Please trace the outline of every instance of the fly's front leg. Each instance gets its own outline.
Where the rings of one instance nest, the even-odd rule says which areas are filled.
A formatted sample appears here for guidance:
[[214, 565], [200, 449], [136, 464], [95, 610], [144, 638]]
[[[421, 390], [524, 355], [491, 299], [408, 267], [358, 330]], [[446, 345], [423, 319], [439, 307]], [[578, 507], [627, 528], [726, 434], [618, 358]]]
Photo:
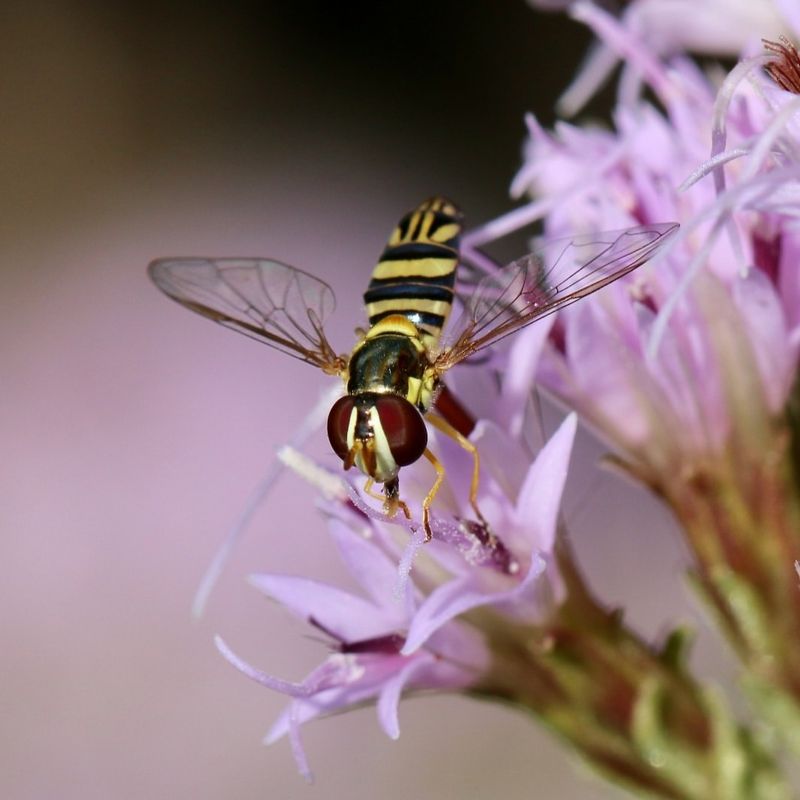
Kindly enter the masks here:
[[480, 474], [480, 461], [477, 449], [470, 441], [444, 419], [433, 413], [429, 413], [426, 418], [432, 426], [454, 440], [473, 457], [473, 467], [469, 498], [470, 503], [478, 519], [488, 532], [490, 527], [477, 506], [477, 496]]
[[372, 477], [368, 477], [364, 485], [363, 490], [365, 494], [374, 499], [382, 501], [384, 500], [383, 496], [374, 491], [372, 487], [374, 486], [374, 480]]
[[[407, 519], [411, 519], [411, 513], [406, 503], [399, 498], [399, 479], [396, 477], [384, 482], [384, 498], [377, 495], [370, 495], [383, 500], [384, 510], [390, 516], [394, 516], [399, 508], [404, 514]], [[369, 482], [371, 487], [371, 478]]]

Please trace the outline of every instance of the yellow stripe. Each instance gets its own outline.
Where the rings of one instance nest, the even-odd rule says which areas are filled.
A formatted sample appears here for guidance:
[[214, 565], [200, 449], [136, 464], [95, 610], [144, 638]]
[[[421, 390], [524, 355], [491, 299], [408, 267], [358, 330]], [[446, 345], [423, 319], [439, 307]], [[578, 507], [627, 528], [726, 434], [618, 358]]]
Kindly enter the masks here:
[[404, 316], [399, 314], [386, 317], [374, 324], [366, 333], [365, 338], [369, 339], [375, 336], [387, 333], [398, 333], [407, 336], [413, 340], [417, 333], [417, 328], [411, 321]]
[[430, 238], [430, 241], [438, 243], [445, 242], [457, 236], [462, 226], [455, 224], [450, 224], [444, 225], [437, 229]]
[[460, 217], [460, 211], [450, 202], [443, 198], [437, 198], [437, 210], [438, 210], [447, 215], [453, 217]]
[[437, 277], [446, 276], [453, 272], [458, 261], [454, 258], [425, 258], [397, 261], [387, 261], [379, 262], [373, 271], [372, 278], [377, 279], [387, 279], [419, 276], [424, 277]]
[[460, 215], [460, 211], [451, 203], [442, 197], [437, 196], [428, 199], [421, 204], [419, 208], [425, 210], [438, 211], [454, 217]]
[[429, 234], [430, 228], [435, 219], [435, 214], [432, 212], [427, 212], [424, 216], [422, 226], [417, 238], [418, 241], [431, 241]]
[[414, 299], [398, 298], [369, 303], [367, 306], [367, 313], [369, 317], [388, 311], [397, 311], [398, 314], [406, 314], [409, 312], [418, 311], [440, 315], [446, 317], [448, 314], [452, 304], [446, 301], [436, 300]]

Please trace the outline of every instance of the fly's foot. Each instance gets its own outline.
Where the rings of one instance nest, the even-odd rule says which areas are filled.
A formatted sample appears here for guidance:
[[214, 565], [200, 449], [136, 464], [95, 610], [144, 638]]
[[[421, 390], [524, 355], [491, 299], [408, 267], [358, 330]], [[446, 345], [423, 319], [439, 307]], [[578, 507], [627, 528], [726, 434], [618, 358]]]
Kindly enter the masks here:
[[398, 509], [402, 511], [406, 519], [411, 519], [411, 514], [407, 504], [399, 498], [399, 481], [396, 477], [384, 483], [384, 494], [383, 505], [384, 511], [388, 516], [393, 517], [397, 513]]
[[383, 502], [383, 509], [385, 514], [390, 517], [394, 517], [399, 509], [402, 511], [406, 519], [411, 519], [411, 513], [407, 504], [398, 498], [385, 498]]
[[432, 531], [430, 523], [430, 511], [428, 507], [423, 507], [422, 523], [425, 534], [425, 538], [424, 540], [426, 543], [432, 540]]

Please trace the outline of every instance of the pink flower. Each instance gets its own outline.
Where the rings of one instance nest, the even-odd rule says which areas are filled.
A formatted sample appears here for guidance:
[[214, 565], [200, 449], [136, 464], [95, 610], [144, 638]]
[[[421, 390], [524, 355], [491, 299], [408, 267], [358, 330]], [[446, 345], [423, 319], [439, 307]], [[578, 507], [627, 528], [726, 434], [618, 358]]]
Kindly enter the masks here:
[[[542, 620], [561, 586], [552, 557], [559, 507], [576, 425], [573, 414], [562, 425], [533, 461], [523, 445], [491, 420], [479, 420], [472, 437], [483, 458], [485, 473], [479, 502], [491, 525], [491, 534], [469, 518], [471, 511], [466, 500], [471, 462], [464, 452], [439, 441], [450, 487], [437, 502], [432, 524], [435, 540], [423, 546], [420, 530], [405, 547], [396, 543], [397, 524], [388, 524], [369, 504], [375, 502], [350, 491], [357, 509], [330, 501], [323, 506], [329, 516], [328, 529], [346, 566], [364, 591], [358, 595], [302, 577], [266, 574], [252, 577], [254, 585], [329, 638], [332, 653], [301, 683], [289, 683], [262, 672], [243, 661], [219, 638], [216, 643], [224, 656], [247, 676], [292, 698], [289, 708], [266, 736], [269, 743], [289, 734], [300, 772], [311, 777], [299, 736], [299, 725], [321, 715], [374, 700], [383, 730], [394, 739], [400, 734], [396, 707], [403, 694], [423, 689], [454, 691], [479, 688], [489, 672], [494, 657], [486, 631], [478, 621], [461, 619], [462, 615], [484, 605], [508, 620], [532, 624]], [[403, 491], [413, 504], [415, 494], [424, 493], [421, 476], [412, 474]]]
[[[620, 16], [620, 23], [630, 35], [636, 37], [647, 50], [658, 56], [667, 57], [684, 51], [721, 56], [738, 56], [742, 51], [760, 46], [760, 37], [775, 38], [783, 34], [800, 35], [800, 12], [794, 0], [635, 0], [627, 5]], [[619, 60], [626, 57], [602, 36], [601, 42], [593, 48], [580, 71], [562, 97], [560, 103], [561, 112], [568, 116], [575, 114], [608, 79]], [[528, 0], [534, 7], [546, 10], [567, 10], [578, 21], [589, 22], [598, 10], [594, 3], [583, 0]], [[623, 87], [630, 78], [630, 69], [624, 64]]]
[[276, 722], [267, 737], [268, 744], [289, 733], [299, 769], [307, 778], [311, 775], [299, 738], [299, 725], [327, 712], [354, 706], [368, 700], [377, 701], [379, 720], [386, 734], [395, 739], [400, 734], [396, 708], [402, 692], [417, 689], [461, 690], [475, 683], [488, 666], [489, 654], [481, 635], [469, 626], [454, 622], [436, 632], [412, 656], [401, 653], [414, 608], [420, 602], [418, 593], [409, 589], [404, 603], [393, 591], [397, 584], [396, 566], [378, 544], [365, 538], [357, 514], [340, 512], [342, 519], [332, 518], [328, 528], [347, 567], [365, 591], [360, 596], [306, 578], [280, 575], [255, 575], [251, 583], [330, 638], [332, 653], [300, 684], [289, 683], [260, 672], [239, 659], [221, 639], [216, 640], [223, 655], [250, 678], [293, 699], [286, 713]]
[[683, 226], [656, 264], [611, 287], [595, 299], [569, 308], [561, 315], [539, 379], [584, 414], [599, 430], [654, 469], [673, 468], [691, 454], [721, 451], [736, 433], [762, 429], [784, 406], [795, 375], [800, 337], [800, 285], [794, 268], [800, 237], [792, 220], [800, 211], [800, 147], [797, 143], [799, 101], [756, 70], [764, 58], [745, 63], [726, 80], [719, 93], [690, 61], [678, 56], [667, 66], [653, 59], [641, 44], [609, 16], [593, 8], [586, 17], [614, 50], [628, 58], [630, 68], [640, 71], [666, 109], [665, 114], [637, 96], [628, 99], [614, 111], [615, 131], [560, 123], [551, 134], [530, 118], [526, 160], [512, 187], [514, 194], [530, 193], [535, 199], [529, 206], [468, 236], [469, 246], [543, 217], [548, 238], [676, 219]]
[[[795, 405], [800, 337], [800, 96], [781, 87], [763, 68], [794, 56], [790, 49], [746, 58], [717, 86], [683, 55], [662, 62], [629, 25], [584, 2], [575, 7], [611, 52], [627, 61], [613, 129], [560, 124], [550, 133], [531, 120], [525, 163], [511, 188], [516, 195], [530, 194], [532, 202], [466, 236], [465, 247], [473, 248], [536, 220], [543, 220], [546, 238], [673, 220], [682, 227], [647, 266], [558, 316], [538, 373], [540, 382], [573, 407], [621, 454], [617, 463], [655, 491], [673, 509], [691, 553], [694, 580], [747, 669], [749, 685], [763, 713], [799, 747], [792, 735], [800, 719], [800, 604], [794, 567], [800, 547], [800, 495], [797, 490], [797, 421]], [[661, 107], [654, 106], [642, 96], [643, 87], [651, 89]]]
[[[800, 101], [756, 70], [772, 57], [751, 58], [717, 88], [683, 55], [664, 63], [630, 24], [637, 14], [668, 9], [667, 2], [633, 2], [621, 23], [591, 4], [575, 3], [574, 13], [592, 25], [612, 55], [626, 59], [626, 77], [612, 130], [561, 124], [551, 134], [529, 118], [530, 140], [512, 191], [532, 202], [464, 237], [464, 252], [479, 262], [478, 246], [534, 221], [543, 220], [547, 239], [678, 220], [682, 227], [651, 265], [518, 335], [507, 353], [472, 371], [466, 366], [447, 379], [478, 420], [469, 436], [482, 458], [477, 518], [468, 498], [473, 464], [462, 448], [432, 431], [431, 444], [448, 477], [432, 508], [432, 541], [423, 545], [418, 510], [432, 483], [431, 469], [424, 461], [403, 469], [402, 492], [415, 520], [387, 519], [356, 484], [341, 492], [340, 468], [310, 463], [295, 451], [289, 462], [330, 495], [321, 505], [340, 555], [362, 590], [356, 594], [300, 576], [258, 575], [251, 582], [329, 639], [329, 653], [301, 683], [286, 682], [250, 666], [218, 638], [223, 655], [249, 678], [292, 699], [266, 738], [269, 743], [288, 734], [301, 773], [311, 777], [299, 732], [302, 724], [324, 714], [375, 701], [381, 726], [390, 737], [399, 735], [398, 702], [406, 694], [421, 690], [468, 692], [513, 702], [542, 718], [605, 773], [651, 796], [784, 797], [769, 757], [693, 680], [678, 654], [683, 637], [674, 634], [662, 650], [644, 643], [593, 599], [558, 532], [558, 512], [577, 425], [571, 414], [541, 448], [531, 447], [530, 391], [534, 376], [577, 410], [622, 451], [631, 470], [667, 497], [686, 526], [699, 563], [698, 582], [716, 605], [736, 647], [751, 660], [762, 686], [793, 692], [800, 655], [790, 645], [800, 627], [784, 585], [787, 568], [796, 594], [794, 537], [786, 523], [800, 518], [796, 503], [782, 519], [772, 498], [785, 499], [781, 419], [796, 372], [800, 334], [800, 280], [794, 267], [799, 253], [800, 171], [795, 118]], [[661, 109], [641, 99], [642, 83], [653, 89]], [[753, 620], [774, 621], [776, 627], [753, 635]], [[763, 598], [757, 592], [766, 586], [780, 589]]]

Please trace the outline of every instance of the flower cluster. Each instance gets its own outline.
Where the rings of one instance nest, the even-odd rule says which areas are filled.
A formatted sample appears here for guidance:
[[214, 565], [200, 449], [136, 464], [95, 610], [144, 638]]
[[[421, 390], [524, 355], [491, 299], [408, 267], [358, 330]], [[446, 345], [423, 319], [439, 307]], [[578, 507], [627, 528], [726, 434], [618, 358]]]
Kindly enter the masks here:
[[[679, 519], [693, 553], [695, 577], [750, 672], [751, 689], [784, 730], [795, 730], [800, 698], [800, 599], [792, 566], [800, 549], [800, 501], [797, 490], [797, 426], [794, 399], [800, 341], [800, 279], [796, 268], [800, 244], [800, 99], [792, 90], [791, 78], [798, 65], [792, 44], [769, 44], [767, 53], [745, 59], [717, 85], [683, 54], [664, 62], [655, 58], [632, 24], [638, 3], [620, 21], [591, 4], [577, 3], [573, 10], [626, 65], [628, 83], [614, 112], [614, 130], [560, 123], [551, 134], [531, 119], [525, 162], [513, 185], [514, 193], [533, 197], [527, 206], [471, 235], [471, 247], [538, 219], [551, 237], [674, 219], [682, 228], [656, 260], [628, 282], [610, 287], [601, 297], [565, 310], [559, 319], [537, 378], [580, 413], [621, 455], [619, 464], [667, 500]], [[658, 103], [647, 102], [643, 88], [651, 89]]]
[[631, 33], [598, 9], [586, 9], [583, 15], [654, 91], [666, 113], [637, 96], [622, 101], [614, 112], [615, 131], [561, 123], [551, 135], [531, 117], [525, 164], [512, 185], [514, 194], [534, 196], [527, 222], [544, 218], [546, 235], [556, 237], [674, 219], [682, 223], [682, 230], [658, 265], [638, 273], [636, 281], [609, 289], [600, 300], [569, 308], [559, 319], [561, 351], [551, 350], [540, 378], [622, 447], [663, 472], [677, 467], [685, 453], [718, 452], [735, 435], [758, 432], [786, 403], [797, 363], [797, 325], [800, 320], [800, 283], [793, 267], [800, 241], [793, 219], [800, 207], [798, 101], [760, 72], [761, 57], [745, 62], [732, 72], [718, 92], [692, 61], [679, 56], [667, 64], [654, 60]]
[[[299, 739], [299, 725], [319, 715], [376, 699], [380, 722], [388, 736], [398, 737], [397, 705], [402, 693], [421, 689], [480, 690], [491, 673], [490, 635], [482, 617], [456, 619], [485, 606], [510, 620], [533, 624], [546, 618], [558, 593], [559, 579], [553, 556], [558, 513], [576, 428], [575, 415], [567, 418], [534, 459], [519, 439], [513, 437], [495, 420], [481, 419], [470, 437], [480, 450], [484, 477], [478, 502], [492, 530], [502, 531], [502, 540], [492, 535], [464, 506], [470, 475], [464, 453], [441, 439], [436, 445], [447, 471], [449, 486], [443, 490], [432, 521], [434, 539], [421, 551], [421, 530], [404, 545], [395, 538], [399, 520], [388, 521], [353, 486], [348, 497], [325, 501], [320, 505], [328, 518], [328, 528], [344, 562], [364, 592], [360, 596], [304, 577], [268, 574], [252, 576], [252, 584], [328, 637], [332, 654], [300, 684], [289, 683], [258, 671], [237, 657], [222, 639], [217, 639], [221, 652], [249, 677], [294, 699], [268, 735], [268, 742], [290, 733], [300, 772], [311, 775]], [[411, 470], [406, 494], [413, 507], [425, 494], [425, 469]], [[303, 469], [303, 459], [294, 461], [307, 476], [318, 475], [318, 467]]]
[[[800, 28], [800, 13], [793, 0], [637, 0], [627, 4], [620, 17], [620, 24], [635, 36], [641, 48], [662, 58], [667, 58], [687, 51], [718, 56], [736, 57], [758, 42], [760, 37], [775, 38]], [[590, 52], [578, 74], [560, 99], [559, 108], [564, 115], [571, 116], [582, 108], [595, 91], [609, 79], [616, 64], [622, 60], [625, 69], [621, 84], [624, 88], [632, 75], [627, 68], [627, 54], [619, 51], [606, 37], [601, 36]], [[594, 5], [586, 0], [528, 0], [532, 6], [546, 10], [568, 11], [577, 20], [587, 22], [596, 12]]]
[[[636, 0], [617, 18], [590, 2], [531, 1], [540, 7], [565, 8], [593, 29], [601, 43], [567, 96], [566, 106], [575, 111], [620, 59], [624, 66], [612, 128], [561, 123], [549, 132], [530, 116], [525, 158], [511, 192], [528, 203], [464, 237], [465, 255], [480, 263], [479, 246], [538, 221], [547, 239], [675, 221], [682, 227], [648, 266], [518, 336], [500, 369], [478, 368], [458, 393], [475, 416], [465, 431], [481, 456], [480, 520], [467, 502], [473, 463], [457, 444], [433, 433], [432, 445], [448, 475], [432, 510], [433, 541], [425, 544], [417, 522], [385, 518], [355, 485], [320, 502], [331, 535], [362, 593], [355, 594], [300, 576], [256, 575], [251, 582], [325, 636], [331, 648], [321, 665], [299, 684], [284, 681], [250, 666], [219, 638], [221, 653], [247, 676], [292, 698], [267, 740], [289, 736], [301, 773], [311, 776], [298, 731], [303, 723], [326, 713], [374, 700], [384, 732], [398, 736], [398, 700], [417, 690], [463, 691], [511, 701], [546, 721], [603, 773], [651, 796], [678, 798], [786, 798], [786, 791], [768, 755], [688, 673], [676, 633], [661, 650], [642, 641], [588, 592], [560, 530], [558, 512], [577, 426], [572, 413], [540, 447], [531, 447], [529, 401], [534, 377], [614, 446], [619, 464], [666, 500], [682, 525], [691, 549], [696, 580], [750, 673], [750, 687], [774, 722], [791, 733], [800, 718], [800, 596], [795, 569], [800, 550], [800, 423], [794, 407], [800, 340], [800, 98], [792, 89], [800, 64], [788, 39], [742, 61], [727, 77], [704, 74], [682, 50], [730, 53], [747, 46], [754, 30], [767, 37], [800, 32], [800, 16], [789, 0], [758, 3], [713, 0], [692, 4], [695, 26], [676, 24], [679, 2]], [[403, 497], [416, 510], [430, 487], [431, 473], [424, 463], [403, 470]], [[339, 485], [337, 475], [293, 452], [296, 469], [315, 483]], [[711, 24], [723, 10], [730, 25]]]

